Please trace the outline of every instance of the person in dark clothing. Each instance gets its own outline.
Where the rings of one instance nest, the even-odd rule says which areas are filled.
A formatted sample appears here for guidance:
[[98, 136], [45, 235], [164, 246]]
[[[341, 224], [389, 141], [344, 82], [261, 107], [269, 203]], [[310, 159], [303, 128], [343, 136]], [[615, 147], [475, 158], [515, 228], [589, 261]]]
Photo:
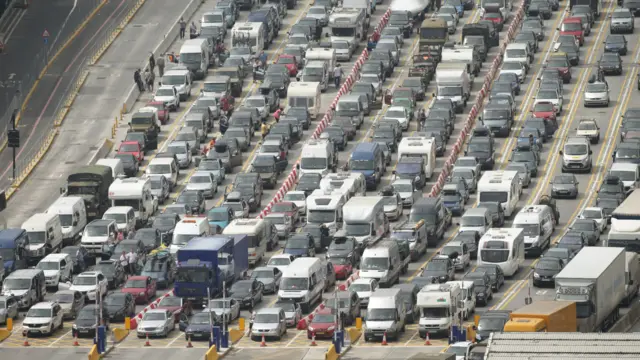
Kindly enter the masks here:
[[164, 73], [165, 63], [164, 57], [162, 54], [157, 60], [156, 64], [158, 68], [158, 74], [161, 79]]
[[137, 69], [134, 73], [134, 80], [138, 87], [140, 92], [143, 92], [145, 87], [140, 73], [140, 69]]
[[186, 26], [187, 25], [185, 20], [181, 17], [180, 21], [179, 19], [180, 35], [180, 39], [184, 39], [185, 36]]
[[436, 0], [435, 4], [436, 8], [436, 12], [440, 10], [441, 6], [441, 2], [443, 1], [440, 0]]
[[155, 69], [156, 62], [153, 53], [150, 53], [150, 56], [148, 60], [149, 64], [150, 71], [153, 73]]

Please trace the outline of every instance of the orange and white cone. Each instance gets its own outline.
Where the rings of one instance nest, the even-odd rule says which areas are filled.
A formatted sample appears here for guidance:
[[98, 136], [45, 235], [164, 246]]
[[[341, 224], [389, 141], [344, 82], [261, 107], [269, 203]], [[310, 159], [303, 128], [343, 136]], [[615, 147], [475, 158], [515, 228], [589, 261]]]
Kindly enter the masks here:
[[385, 331], [383, 335], [383, 337], [381, 345], [385, 346], [388, 345], [387, 340], [387, 332]]
[[262, 335], [262, 337], [260, 347], [264, 347], [268, 346], [266, 344], [266, 340], [264, 335]]
[[146, 347], [150, 347], [151, 345], [149, 340], [149, 336], [147, 333], [146, 338], [146, 340], [144, 346]]
[[191, 341], [191, 337], [189, 334], [188, 339], [188, 341], [186, 347], [187, 348], [193, 348], [193, 346]]
[[73, 346], [75, 347], [79, 346], [78, 338], [77, 333], [75, 336], [74, 334], [74, 339]]
[[317, 346], [316, 339], [316, 334], [314, 331], [312, 334], [312, 341], [310, 346]]
[[30, 345], [28, 339], [28, 335], [25, 334], [24, 336], [24, 340], [23, 345], [25, 347], [29, 347]]
[[423, 344], [429, 346], [431, 345], [429, 332], [426, 333], [425, 344]]

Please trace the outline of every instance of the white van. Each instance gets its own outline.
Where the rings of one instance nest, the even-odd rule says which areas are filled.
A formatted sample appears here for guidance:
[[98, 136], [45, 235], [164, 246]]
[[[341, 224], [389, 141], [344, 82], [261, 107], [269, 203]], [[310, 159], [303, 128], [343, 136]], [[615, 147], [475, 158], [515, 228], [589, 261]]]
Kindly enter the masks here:
[[71, 245], [81, 238], [83, 230], [87, 222], [87, 217], [85, 204], [83, 198], [78, 196], [63, 197], [57, 199], [54, 203], [50, 205], [46, 212], [51, 213], [58, 214], [62, 228], [63, 241], [63, 245]]
[[186, 67], [180, 66], [176, 66], [178, 67], [173, 67], [164, 73], [161, 81], [162, 85], [170, 85], [175, 87], [179, 93], [180, 101], [186, 101], [190, 97], [192, 88], [192, 78], [191, 73]]
[[56, 252], [62, 248], [63, 242], [62, 228], [59, 215], [55, 213], [36, 213], [23, 223], [21, 228], [26, 231], [29, 238], [29, 243], [27, 246], [27, 256], [31, 262], [36, 262], [41, 259], [49, 253]]
[[305, 82], [302, 81], [298, 82], [291, 82], [288, 88], [287, 97], [287, 107], [304, 107], [308, 109], [312, 120], [316, 118], [320, 112], [321, 104], [321, 86], [319, 82]]
[[104, 213], [102, 219], [107, 220], [111, 220], [115, 221], [118, 231], [126, 235], [130, 232], [135, 230], [137, 221], [133, 207], [129, 206], [112, 206]]
[[152, 195], [151, 188], [151, 180], [148, 178], [127, 178], [125, 179], [115, 179], [109, 188], [109, 198], [112, 202], [112, 206], [130, 206], [134, 208], [136, 219], [136, 225], [138, 228], [147, 223], [157, 209], [158, 205], [158, 200]]
[[529, 49], [528, 44], [524, 43], [509, 43], [506, 48], [506, 49], [503, 61], [506, 62], [519, 62], [524, 64], [528, 67], [532, 63], [533, 59], [533, 54], [529, 53]]
[[114, 179], [119, 177], [123, 177], [125, 176], [124, 167], [121, 159], [117, 158], [107, 158], [103, 159], [99, 159], [96, 163], [96, 165], [109, 166], [112, 170], [112, 174]]
[[611, 166], [609, 171], [609, 175], [617, 176], [624, 184], [625, 190], [628, 193], [632, 191], [637, 188], [640, 182], [640, 169], [637, 164], [633, 163], [628, 163], [614, 162]]
[[171, 254], [176, 254], [179, 249], [183, 247], [193, 238], [211, 235], [212, 233], [207, 217], [195, 217], [187, 216], [177, 223], [174, 229], [173, 236], [169, 249]]
[[324, 139], [322, 140], [309, 140], [303, 145], [300, 162], [298, 166], [301, 173], [319, 173], [324, 177], [337, 167], [337, 157], [333, 143]]
[[381, 287], [390, 287], [399, 281], [401, 273], [405, 272], [404, 265], [400, 257], [398, 245], [395, 240], [386, 240], [379, 243], [372, 247], [366, 248], [362, 254], [360, 268], [360, 278], [371, 279], [377, 280]]
[[247, 235], [249, 243], [248, 245], [249, 257], [249, 261], [250, 265], [258, 264], [261, 259], [263, 259], [267, 251], [271, 250], [277, 242], [277, 231], [274, 225], [262, 219], [235, 219], [224, 228], [223, 235]]
[[367, 308], [367, 312], [364, 335], [365, 341], [369, 341], [379, 339], [381, 340], [386, 335], [388, 340], [390, 339], [397, 340], [405, 330], [406, 307], [401, 294], [401, 290], [396, 288], [388, 289], [382, 289], [378, 288], [371, 294]]
[[151, 160], [148, 165], [145, 171], [145, 175], [163, 175], [169, 182], [172, 191], [175, 186], [180, 172], [174, 158], [164, 157], [160, 158], [156, 157]]
[[303, 313], [308, 313], [315, 302], [321, 302], [326, 280], [326, 266], [319, 258], [302, 257], [294, 260], [283, 272], [278, 293], [278, 300], [291, 300], [300, 304]]
[[487, 208], [470, 208], [465, 211], [460, 220], [458, 224], [460, 227], [459, 232], [468, 231], [477, 231], [481, 237], [490, 227], [491, 229], [493, 223], [492, 219], [492, 215]]
[[553, 211], [548, 205], [528, 205], [518, 212], [513, 221], [512, 228], [518, 228], [523, 229], [525, 248], [525, 254], [539, 256], [544, 250], [550, 246], [551, 237], [556, 226]]
[[204, 79], [208, 71], [210, 65], [210, 50], [206, 39], [202, 38], [198, 38], [194, 39], [190, 39], [185, 41], [180, 49], [179, 58], [179, 63], [187, 68], [192, 73], [195, 80], [200, 80]]
[[62, 253], [53, 253], [46, 256], [38, 262], [36, 268], [43, 270], [45, 277], [45, 282], [47, 287], [57, 290], [60, 282], [67, 282], [72, 280], [73, 266], [73, 260], [70, 254]]

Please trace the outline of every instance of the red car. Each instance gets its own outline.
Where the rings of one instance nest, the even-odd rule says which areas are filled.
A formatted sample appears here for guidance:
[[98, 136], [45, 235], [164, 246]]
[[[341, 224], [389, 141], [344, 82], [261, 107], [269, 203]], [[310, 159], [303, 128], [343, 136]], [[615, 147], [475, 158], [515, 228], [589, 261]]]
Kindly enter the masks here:
[[166, 105], [165, 106], [163, 102], [156, 101], [152, 101], [148, 103], [147, 102], [146, 107], [152, 107], [156, 109], [158, 118], [162, 125], [163, 125], [167, 124], [170, 120], [170, 111]]
[[556, 113], [554, 105], [550, 102], [541, 102], [534, 105], [532, 112], [533, 116], [537, 118], [552, 119], [556, 119]]
[[117, 153], [120, 154], [132, 154], [140, 164], [144, 159], [144, 150], [139, 142], [135, 141], [123, 141], [120, 146]]
[[578, 40], [581, 47], [584, 43], [584, 30], [582, 24], [582, 19], [579, 17], [569, 17], [564, 20], [560, 28], [560, 35], [574, 35]]
[[487, 20], [492, 21], [498, 31], [502, 31], [504, 24], [504, 19], [502, 15], [503, 14], [498, 11], [496, 12], [488, 12], [483, 16], [483, 20]]
[[121, 291], [127, 293], [131, 293], [133, 296], [137, 304], [148, 304], [156, 295], [156, 282], [151, 277], [147, 276], [131, 276], [126, 282], [123, 287]]
[[348, 278], [352, 274], [353, 270], [353, 265], [350, 258], [346, 257], [332, 257], [330, 260], [333, 266], [336, 276], [336, 280], [344, 280]]
[[158, 304], [157, 309], [169, 310], [174, 314], [176, 323], [180, 321], [180, 315], [183, 314], [190, 317], [192, 315], [193, 311], [190, 301], [186, 301], [182, 298], [174, 296], [167, 296], [162, 298]]
[[296, 204], [292, 202], [279, 202], [272, 206], [271, 213], [283, 213], [291, 218], [293, 224], [297, 224], [299, 217], [299, 210]]
[[307, 335], [308, 339], [312, 339], [314, 332], [317, 339], [332, 339], [334, 332], [336, 328], [336, 316], [332, 314], [332, 310], [328, 308], [323, 309], [318, 311], [313, 318], [309, 324], [307, 330]]
[[276, 64], [280, 64], [285, 65], [289, 72], [290, 77], [294, 77], [297, 75], [298, 71], [296, 58], [294, 55], [282, 54], [281, 53], [275, 63]]

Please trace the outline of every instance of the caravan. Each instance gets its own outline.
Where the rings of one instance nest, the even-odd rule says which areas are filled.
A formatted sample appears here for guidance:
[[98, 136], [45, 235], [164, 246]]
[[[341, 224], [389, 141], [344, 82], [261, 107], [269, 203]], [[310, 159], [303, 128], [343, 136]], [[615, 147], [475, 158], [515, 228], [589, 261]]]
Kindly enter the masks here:
[[249, 264], [255, 266], [263, 259], [267, 251], [271, 250], [273, 246], [277, 243], [277, 231], [274, 225], [262, 219], [235, 219], [224, 228], [223, 235], [247, 235], [248, 239]]
[[517, 228], [491, 228], [482, 237], [479, 242], [478, 247], [477, 266], [488, 264], [498, 265], [503, 271], [505, 277], [513, 276], [524, 262], [525, 258], [525, 246], [523, 229]]
[[245, 23], [236, 23], [231, 31], [231, 44], [232, 48], [239, 47], [250, 47], [251, 53], [255, 53], [259, 51], [266, 50], [268, 46], [268, 38], [267, 40], [268, 33], [265, 24], [261, 22], [247, 22]]
[[304, 58], [305, 60], [305, 68], [310, 62], [317, 61], [321, 61], [326, 63], [329, 70], [329, 80], [333, 79], [333, 70], [337, 63], [336, 54], [336, 50], [331, 48], [311, 48], [306, 51]]
[[322, 301], [322, 295], [325, 287], [325, 283], [327, 272], [327, 266], [318, 258], [302, 257], [294, 260], [283, 272], [278, 293], [278, 299], [293, 301], [299, 304], [303, 313], [308, 313], [314, 303]]
[[485, 171], [478, 183], [477, 190], [477, 203], [486, 202], [499, 202], [502, 206], [505, 217], [510, 217], [515, 211], [522, 192], [522, 184], [517, 171], [501, 171]]
[[152, 196], [151, 189], [151, 180], [148, 178], [128, 178], [126, 179], [116, 179], [109, 188], [109, 198], [112, 202], [112, 206], [130, 206], [134, 209], [137, 222], [137, 227], [141, 227], [148, 222], [151, 217], [158, 207], [158, 200]]
[[375, 243], [389, 233], [389, 223], [384, 213], [384, 202], [382, 197], [378, 196], [371, 196], [363, 197], [357, 196], [350, 199], [343, 208], [343, 235], [355, 237], [358, 242], [365, 245], [369, 245]]
[[204, 79], [209, 67], [211, 64], [211, 56], [209, 47], [206, 39], [200, 38], [186, 40], [180, 49], [179, 59], [181, 65], [185, 66], [194, 76], [195, 81]]
[[82, 197], [74, 196], [67, 197], [60, 197], [45, 211], [48, 213], [58, 214], [62, 228], [62, 232], [63, 240], [65, 245], [71, 245], [81, 238], [83, 230], [87, 222], [87, 217], [85, 204]]
[[311, 119], [316, 119], [320, 112], [321, 102], [321, 90], [319, 82], [290, 82], [287, 93], [287, 107], [300, 107], [307, 108], [311, 116]]
[[425, 174], [426, 178], [429, 179], [434, 175], [436, 164], [436, 145], [433, 138], [429, 139], [422, 137], [410, 137], [402, 139], [398, 147], [398, 160], [404, 156], [411, 157], [420, 157], [424, 158]]

